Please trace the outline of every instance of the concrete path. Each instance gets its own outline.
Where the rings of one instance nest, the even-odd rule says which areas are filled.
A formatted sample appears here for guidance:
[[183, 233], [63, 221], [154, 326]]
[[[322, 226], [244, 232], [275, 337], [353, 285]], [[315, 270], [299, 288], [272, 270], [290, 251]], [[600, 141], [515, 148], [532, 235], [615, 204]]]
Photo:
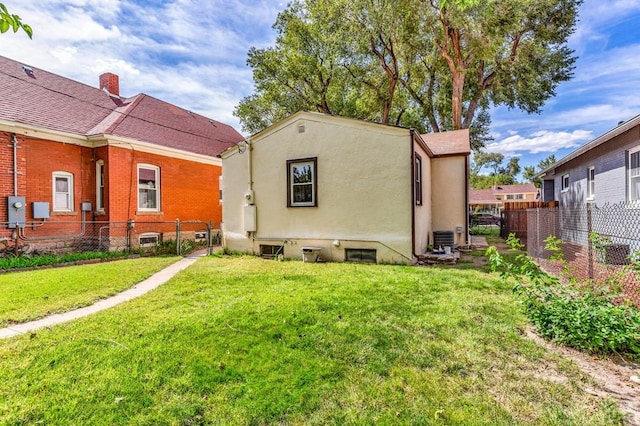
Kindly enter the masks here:
[[127, 290], [108, 298], [100, 300], [95, 304], [64, 313], [51, 315], [41, 319], [25, 323], [17, 324], [6, 328], [0, 329], [0, 339], [4, 338], [8, 338], [33, 331], [44, 327], [48, 327], [84, 317], [138, 297], [156, 288], [165, 283], [176, 274], [190, 266], [201, 257], [206, 255], [206, 251], [199, 251], [187, 256], [173, 264], [165, 268]]
[[471, 235], [471, 244], [472, 248], [480, 249], [487, 248], [488, 244], [486, 238], [483, 236]]

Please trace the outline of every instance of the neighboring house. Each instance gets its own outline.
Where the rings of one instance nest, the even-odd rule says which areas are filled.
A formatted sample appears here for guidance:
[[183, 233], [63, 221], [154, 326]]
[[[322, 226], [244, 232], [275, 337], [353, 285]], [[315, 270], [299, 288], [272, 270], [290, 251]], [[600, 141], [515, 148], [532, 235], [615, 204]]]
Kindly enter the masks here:
[[542, 171], [536, 176], [542, 179], [542, 201], [559, 201], [562, 206], [576, 206], [587, 202], [602, 205], [606, 204], [625, 203], [640, 205], [640, 114], [626, 122], [621, 123], [613, 129], [589, 142]]
[[441, 231], [438, 235], [451, 240], [449, 245], [461, 245], [467, 243], [467, 166], [470, 149], [468, 130], [425, 135], [420, 135], [409, 129], [378, 124], [347, 118], [308, 112], [298, 112], [264, 130], [222, 153], [223, 169], [223, 233], [225, 246], [233, 250], [291, 258], [302, 256], [303, 248], [315, 248], [323, 260], [413, 263], [434, 241], [433, 231]]
[[118, 76], [107, 72], [99, 77], [100, 87], [92, 87], [0, 56], [0, 84], [2, 91], [0, 102], [0, 160], [4, 168], [0, 178], [0, 212], [4, 216], [0, 239], [13, 240], [18, 236], [45, 246], [49, 235], [52, 241], [62, 239], [69, 235], [91, 234], [85, 227], [85, 222], [100, 221], [101, 240], [106, 242], [115, 231], [115, 223], [128, 223], [129, 230], [141, 222], [157, 222], [181, 220], [221, 223], [221, 213], [218, 185], [222, 162], [216, 155], [244, 138], [231, 127], [144, 94], [126, 98], [120, 96]]
[[[553, 222], [557, 229], [554, 233], [563, 241], [607, 251], [603, 256], [617, 258], [613, 263], [625, 263], [629, 254], [640, 250], [640, 115], [638, 115], [584, 145], [539, 173], [536, 177], [542, 179], [542, 201], [557, 201], [559, 205], [558, 216]], [[542, 235], [539, 240], [544, 240], [546, 230], [540, 231], [529, 230], [529, 234], [536, 233]], [[604, 241], [595, 243], [590, 240], [596, 235]], [[544, 226], [551, 221], [547, 220], [541, 222]]]
[[514, 185], [499, 185], [495, 186], [491, 189], [469, 189], [469, 206], [471, 211], [489, 211], [498, 214], [504, 209], [506, 204], [521, 202], [539, 201], [539, 191], [534, 184], [518, 184]]

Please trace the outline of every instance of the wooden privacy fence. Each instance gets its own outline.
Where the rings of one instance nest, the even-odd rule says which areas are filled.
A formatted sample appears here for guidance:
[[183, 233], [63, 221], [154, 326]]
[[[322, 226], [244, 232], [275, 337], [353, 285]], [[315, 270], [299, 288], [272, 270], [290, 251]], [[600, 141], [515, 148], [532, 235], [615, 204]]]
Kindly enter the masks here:
[[546, 202], [536, 201], [524, 201], [522, 202], [511, 202], [505, 203], [501, 223], [501, 237], [507, 238], [511, 232], [525, 244], [526, 244], [528, 233], [528, 209], [547, 208], [555, 208], [559, 206], [557, 201]]

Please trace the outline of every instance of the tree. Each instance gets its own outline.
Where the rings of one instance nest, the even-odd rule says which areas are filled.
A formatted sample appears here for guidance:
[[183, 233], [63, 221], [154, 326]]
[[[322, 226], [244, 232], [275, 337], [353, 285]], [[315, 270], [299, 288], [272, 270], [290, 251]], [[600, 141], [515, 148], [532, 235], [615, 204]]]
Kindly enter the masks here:
[[544, 170], [550, 166], [556, 163], [556, 159], [554, 154], [553, 154], [539, 161], [537, 168], [537, 172], [535, 166], [525, 166], [523, 173], [523, 179], [532, 183], [538, 187], [540, 187], [540, 179], [533, 177], [538, 173]]
[[31, 40], [33, 33], [32, 28], [27, 24], [23, 23], [18, 15], [10, 13], [3, 3], [0, 3], [0, 33], [5, 33], [11, 28], [15, 34], [21, 28], [28, 36]]
[[546, 100], [554, 95], [557, 85], [571, 77], [575, 59], [565, 43], [574, 29], [578, 7], [583, 0], [321, 0], [293, 0], [278, 17], [274, 26], [278, 35], [274, 47], [250, 50], [248, 64], [252, 68], [256, 92], [242, 100], [234, 112], [239, 118], [245, 130], [256, 131], [297, 110], [312, 110], [416, 128], [420, 132], [434, 132], [475, 127], [474, 149], [482, 148], [489, 131], [477, 133], [477, 129], [488, 128], [488, 106], [501, 104], [537, 113]]

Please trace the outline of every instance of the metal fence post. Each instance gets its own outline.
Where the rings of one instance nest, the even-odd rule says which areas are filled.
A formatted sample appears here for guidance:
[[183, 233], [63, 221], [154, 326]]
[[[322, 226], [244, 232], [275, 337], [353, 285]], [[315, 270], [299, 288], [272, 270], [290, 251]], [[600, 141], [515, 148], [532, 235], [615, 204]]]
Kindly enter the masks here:
[[208, 235], [207, 248], [207, 254], [210, 255], [213, 253], [213, 222], [211, 219], [208, 224], [208, 232], [207, 237]]
[[180, 220], [176, 218], [176, 249], [177, 255], [181, 255], [181, 237], [180, 232], [181, 234], [180, 224]]

